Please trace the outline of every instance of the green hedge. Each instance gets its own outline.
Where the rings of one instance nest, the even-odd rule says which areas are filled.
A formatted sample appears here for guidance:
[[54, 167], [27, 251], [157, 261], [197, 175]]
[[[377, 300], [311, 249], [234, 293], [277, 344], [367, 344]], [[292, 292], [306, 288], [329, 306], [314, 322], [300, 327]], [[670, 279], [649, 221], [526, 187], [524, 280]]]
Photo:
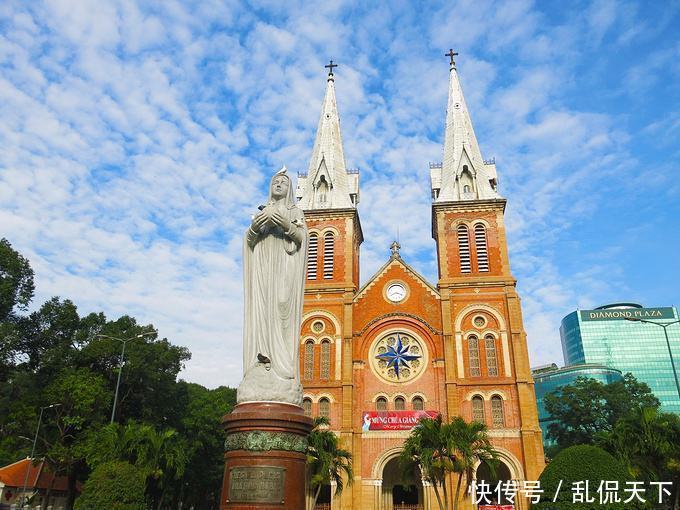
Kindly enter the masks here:
[[[586, 445], [577, 445], [565, 449], [558, 453], [545, 469], [540, 477], [540, 487], [544, 492], [541, 502], [531, 507], [538, 510], [561, 509], [580, 510], [598, 509], [603, 510], [619, 510], [635, 508], [642, 508], [631, 503], [624, 505], [623, 501], [631, 495], [623, 492], [627, 481], [631, 481], [623, 464], [605, 451], [597, 447]], [[621, 502], [615, 503], [600, 504], [600, 495], [596, 492], [602, 480], [609, 481], [618, 481]], [[572, 503], [572, 482], [588, 481], [588, 495], [596, 500], [592, 503]], [[556, 502], [552, 501], [561, 480], [562, 482]]]
[[140, 469], [126, 462], [115, 461], [102, 464], [95, 469], [85, 484], [82, 493], [75, 503], [75, 510], [145, 510], [145, 475]]

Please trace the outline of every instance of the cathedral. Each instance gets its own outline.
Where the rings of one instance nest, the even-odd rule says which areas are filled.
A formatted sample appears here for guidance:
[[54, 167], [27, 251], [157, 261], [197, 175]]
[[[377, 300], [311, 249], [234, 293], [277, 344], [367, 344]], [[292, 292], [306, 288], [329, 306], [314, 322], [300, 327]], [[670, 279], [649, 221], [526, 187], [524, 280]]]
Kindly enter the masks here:
[[[501, 461], [494, 478], [502, 480], [537, 480], [545, 464], [519, 296], [510, 269], [504, 222], [505, 199], [499, 192], [495, 161], [483, 160], [463, 94], [452, 51], [442, 163], [429, 164], [432, 199], [431, 227], [438, 261], [438, 281], [429, 282], [401, 257], [398, 243], [394, 242], [383, 266], [362, 285], [359, 277], [360, 247], [364, 238], [357, 206], [360, 199], [358, 172], [347, 168], [343, 149], [332, 62], [308, 173], [299, 175], [296, 193], [309, 230], [309, 240], [300, 351], [300, 371], [304, 389], [303, 408], [308, 415], [328, 417], [331, 429], [353, 456], [354, 480], [336, 497], [334, 487], [323, 487], [316, 509], [385, 509], [438, 509], [432, 486], [420, 480], [404, 480], [397, 459], [404, 441], [421, 417], [441, 415], [445, 421], [457, 416], [485, 423]], [[490, 479], [488, 468], [482, 464], [476, 470], [477, 479]], [[525, 499], [518, 497], [513, 507], [520, 509], [529, 507]], [[468, 497], [460, 508], [474, 508]]]

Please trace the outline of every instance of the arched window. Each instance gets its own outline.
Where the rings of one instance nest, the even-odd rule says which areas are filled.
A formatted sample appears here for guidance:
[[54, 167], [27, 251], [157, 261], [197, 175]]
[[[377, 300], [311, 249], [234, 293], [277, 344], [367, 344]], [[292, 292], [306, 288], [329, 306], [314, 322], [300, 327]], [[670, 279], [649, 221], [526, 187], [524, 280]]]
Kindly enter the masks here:
[[471, 335], [468, 339], [468, 350], [469, 366], [470, 376], [480, 376], [481, 374], [480, 366], [479, 347], [479, 342], [477, 336]]
[[504, 427], [504, 418], [503, 401], [501, 397], [497, 395], [491, 397], [492, 417], [493, 427], [500, 428]]
[[312, 280], [317, 280], [317, 270], [318, 242], [318, 234], [312, 232], [309, 236], [308, 246], [307, 261], [307, 279]]
[[474, 396], [472, 399], [472, 420], [481, 423], [485, 423], [484, 412], [484, 401], [481, 396]]
[[465, 193], [469, 193], [470, 191], [470, 186], [468, 185], [464, 185], [463, 188], [463, 192]]
[[320, 372], [320, 378], [324, 380], [330, 379], [330, 367], [331, 363], [330, 358], [330, 341], [326, 339], [321, 342], [321, 349]]
[[463, 225], [459, 225], [457, 230], [458, 234], [459, 252], [461, 273], [471, 273], [470, 250], [469, 235], [467, 226]]
[[496, 349], [495, 338], [491, 335], [486, 335], [485, 340], [486, 361], [488, 374], [490, 376], [498, 376], [498, 369]]
[[330, 420], [330, 400], [324, 397], [319, 400], [319, 415]]
[[405, 410], [405, 399], [402, 397], [396, 397], [394, 401], [395, 410]]
[[307, 398], [304, 398], [302, 404], [303, 410], [305, 415], [311, 417], [312, 413], [312, 403], [311, 399]]
[[483, 224], [477, 224], [474, 228], [478, 271], [483, 272], [488, 272], [489, 270], [486, 229]]
[[379, 411], [387, 411], [387, 399], [384, 397], [380, 397], [376, 399], [376, 410]]
[[303, 375], [303, 379], [307, 380], [311, 380], [313, 378], [314, 360], [314, 343], [312, 340], [308, 340], [304, 346], [304, 360]]
[[415, 410], [424, 410], [424, 402], [422, 398], [422, 397], [417, 396], [412, 399], [412, 409]]
[[324, 279], [333, 279], [334, 254], [334, 237], [332, 232], [327, 232], [324, 236], [324, 246], [323, 263]]

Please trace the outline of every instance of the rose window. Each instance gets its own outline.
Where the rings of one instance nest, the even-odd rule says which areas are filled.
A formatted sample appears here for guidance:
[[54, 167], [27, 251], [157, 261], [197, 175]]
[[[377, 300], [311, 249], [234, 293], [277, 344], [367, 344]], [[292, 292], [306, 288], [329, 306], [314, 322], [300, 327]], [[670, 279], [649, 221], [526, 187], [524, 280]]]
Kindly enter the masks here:
[[395, 332], [384, 335], [374, 342], [369, 355], [372, 368], [380, 377], [390, 382], [399, 383], [411, 380], [418, 376], [424, 369], [426, 352], [421, 341], [411, 334], [403, 332]]

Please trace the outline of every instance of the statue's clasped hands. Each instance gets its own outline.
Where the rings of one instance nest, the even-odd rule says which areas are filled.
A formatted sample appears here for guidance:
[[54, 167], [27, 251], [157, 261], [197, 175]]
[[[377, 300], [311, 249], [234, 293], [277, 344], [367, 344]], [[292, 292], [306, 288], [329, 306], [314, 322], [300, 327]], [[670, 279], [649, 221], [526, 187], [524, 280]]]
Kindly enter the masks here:
[[252, 221], [251, 228], [254, 232], [258, 232], [262, 227], [268, 223], [279, 226], [286, 232], [290, 231], [291, 225], [292, 227], [291, 221], [278, 211], [267, 207], [254, 216]]

